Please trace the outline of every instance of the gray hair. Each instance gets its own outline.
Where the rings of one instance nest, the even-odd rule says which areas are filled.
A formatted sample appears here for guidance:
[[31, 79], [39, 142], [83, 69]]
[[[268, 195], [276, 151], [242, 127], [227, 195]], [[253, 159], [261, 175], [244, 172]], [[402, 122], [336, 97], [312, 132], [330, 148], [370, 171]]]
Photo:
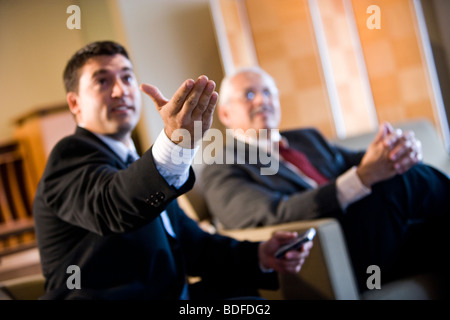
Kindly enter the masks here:
[[237, 76], [244, 73], [253, 73], [258, 74], [267, 79], [277, 94], [278, 90], [275, 81], [272, 76], [260, 67], [258, 66], [251, 66], [249, 67], [242, 67], [235, 70], [231, 73], [229, 75], [225, 76], [221, 83], [220, 88], [219, 101], [218, 106], [225, 105], [229, 102], [230, 97], [233, 90], [231, 83], [231, 80]]

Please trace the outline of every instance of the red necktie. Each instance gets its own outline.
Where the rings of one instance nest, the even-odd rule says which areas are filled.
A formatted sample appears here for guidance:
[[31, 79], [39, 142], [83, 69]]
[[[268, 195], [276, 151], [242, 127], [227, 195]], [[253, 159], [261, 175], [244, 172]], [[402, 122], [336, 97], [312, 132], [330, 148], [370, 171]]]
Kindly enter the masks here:
[[280, 142], [279, 148], [279, 152], [282, 157], [287, 161], [296, 166], [301, 172], [315, 181], [320, 185], [327, 183], [328, 179], [321, 174], [311, 163], [307, 158], [306, 155], [299, 151], [295, 150], [291, 148], [285, 148]]

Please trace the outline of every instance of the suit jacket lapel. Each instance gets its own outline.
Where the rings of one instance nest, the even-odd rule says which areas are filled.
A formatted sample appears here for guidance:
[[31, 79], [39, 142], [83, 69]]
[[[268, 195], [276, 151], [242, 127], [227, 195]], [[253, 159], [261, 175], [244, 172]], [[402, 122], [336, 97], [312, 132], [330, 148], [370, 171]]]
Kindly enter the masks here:
[[[261, 162], [260, 151], [258, 147], [250, 145], [236, 139], [234, 139], [234, 143], [233, 147], [227, 146], [227, 152], [231, 152], [235, 155], [232, 159], [237, 162], [236, 163], [251, 167], [255, 167], [259, 169], [270, 167], [270, 162], [269, 164], [265, 164]], [[283, 177], [305, 189], [311, 189], [311, 186], [298, 175], [291, 170], [285, 165], [281, 161], [278, 164], [278, 170], [276, 174], [283, 176]], [[278, 161], [278, 159], [271, 158], [271, 161]], [[252, 158], [256, 160], [256, 163], [251, 162]]]
[[280, 161], [278, 174], [291, 181], [297, 184], [306, 189], [311, 189], [311, 185], [309, 184], [296, 173], [294, 172], [281, 162]]
[[82, 136], [100, 145], [101, 147], [105, 149], [104, 151], [119, 162], [123, 166], [119, 169], [124, 169], [128, 166], [127, 165], [112, 149], [94, 134], [88, 130], [81, 127], [77, 126], [75, 133], [75, 135]]
[[332, 153], [329, 148], [330, 147], [325, 140], [318, 139], [317, 136], [306, 130], [296, 130], [298, 131], [284, 132], [281, 134], [287, 138], [290, 147], [303, 153], [304, 153], [309, 160], [319, 172], [329, 179], [332, 179], [341, 173], [338, 170], [338, 161], [330, 156]]

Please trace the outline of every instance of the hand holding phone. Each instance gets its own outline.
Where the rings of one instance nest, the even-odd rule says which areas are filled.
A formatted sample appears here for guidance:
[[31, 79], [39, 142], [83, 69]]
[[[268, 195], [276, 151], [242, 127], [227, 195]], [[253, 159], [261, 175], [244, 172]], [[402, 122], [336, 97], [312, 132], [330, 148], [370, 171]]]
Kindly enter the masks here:
[[288, 244], [284, 245], [277, 250], [274, 256], [278, 259], [283, 257], [285, 253], [291, 250], [299, 250], [302, 246], [305, 243], [312, 240], [316, 234], [316, 230], [313, 228], [311, 228], [306, 231], [297, 236], [297, 237], [288, 243]]

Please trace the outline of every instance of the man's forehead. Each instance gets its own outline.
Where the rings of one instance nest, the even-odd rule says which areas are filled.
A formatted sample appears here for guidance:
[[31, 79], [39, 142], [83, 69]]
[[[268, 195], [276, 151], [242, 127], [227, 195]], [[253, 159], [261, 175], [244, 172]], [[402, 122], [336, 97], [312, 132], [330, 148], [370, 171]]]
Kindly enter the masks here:
[[83, 71], [92, 75], [96, 75], [102, 73], [121, 71], [133, 71], [133, 67], [131, 61], [121, 54], [117, 54], [112, 56], [105, 55], [95, 56], [88, 59], [84, 65], [82, 69]]
[[265, 76], [259, 73], [253, 72], [245, 72], [237, 74], [232, 80], [232, 83], [236, 89], [246, 90], [258, 87], [260, 86], [269, 88], [270, 89], [274, 89], [273, 81]]

